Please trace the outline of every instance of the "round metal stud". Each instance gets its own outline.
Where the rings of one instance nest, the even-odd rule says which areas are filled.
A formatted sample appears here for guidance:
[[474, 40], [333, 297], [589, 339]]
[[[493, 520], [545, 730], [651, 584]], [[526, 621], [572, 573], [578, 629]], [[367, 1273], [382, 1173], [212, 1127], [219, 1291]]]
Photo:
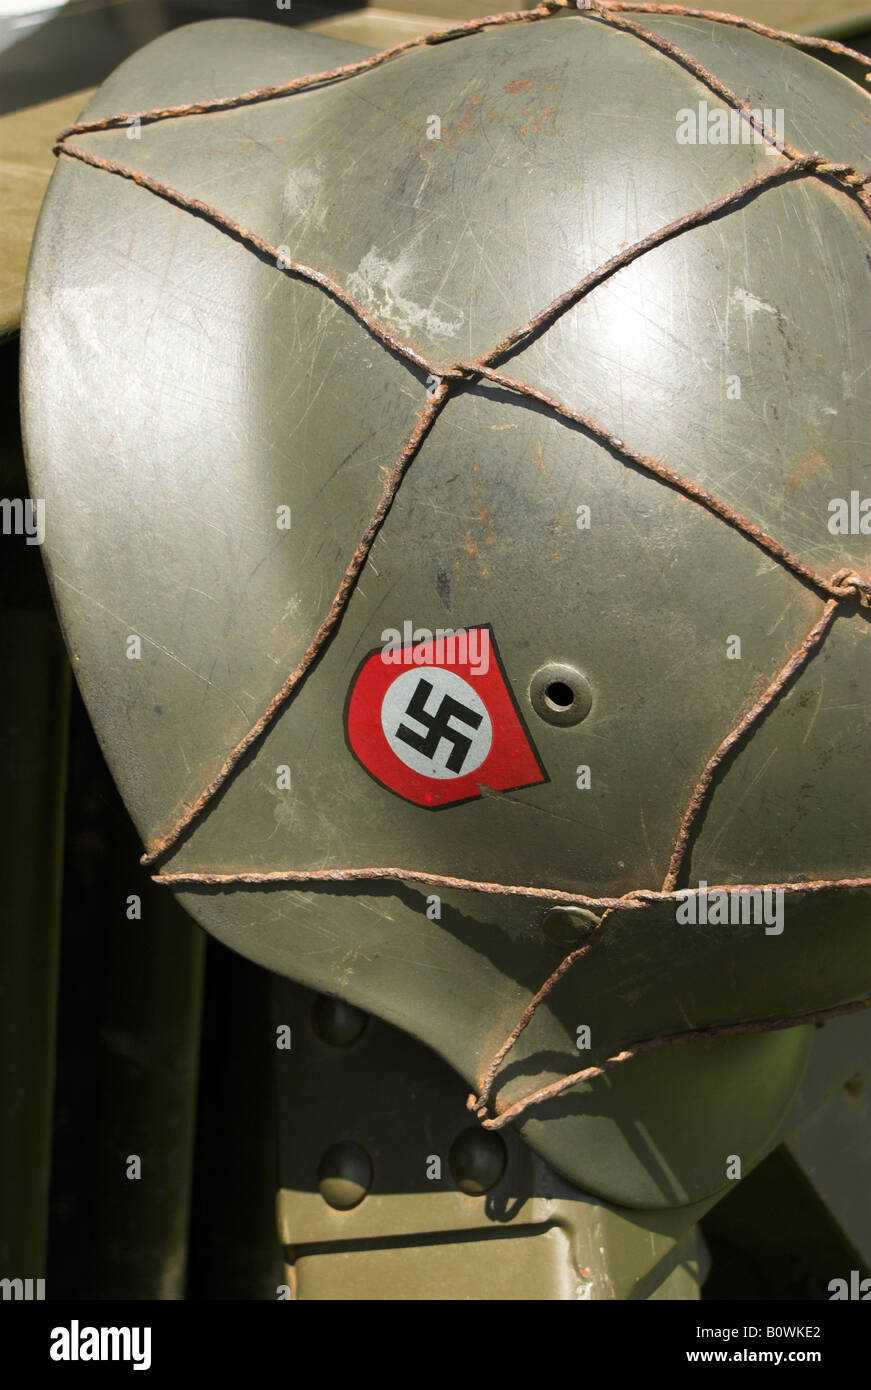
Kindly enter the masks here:
[[540, 668], [532, 677], [529, 689], [529, 697], [534, 710], [544, 720], [552, 725], [568, 727], [581, 722], [591, 710], [593, 698], [592, 689], [586, 677], [574, 667], [561, 663], [548, 663]]
[[449, 1155], [449, 1165], [454, 1179], [461, 1191], [471, 1196], [481, 1196], [494, 1187], [502, 1178], [507, 1162], [507, 1151], [501, 1135], [475, 1127], [471, 1127], [461, 1132], [453, 1142]]
[[541, 922], [542, 932], [552, 944], [560, 946], [581, 946], [586, 942], [600, 923], [600, 918], [586, 908], [554, 907], [547, 912]]
[[352, 1141], [340, 1141], [330, 1147], [322, 1157], [318, 1170], [318, 1182], [319, 1190], [325, 1202], [334, 1209], [344, 1211], [354, 1208], [362, 1201], [371, 1187], [373, 1170], [370, 1157], [360, 1145]]
[[369, 1017], [367, 1013], [341, 999], [320, 994], [315, 1001], [312, 1013], [312, 1025], [317, 1035], [325, 1042], [336, 1047], [347, 1047], [360, 1037], [366, 1027]]

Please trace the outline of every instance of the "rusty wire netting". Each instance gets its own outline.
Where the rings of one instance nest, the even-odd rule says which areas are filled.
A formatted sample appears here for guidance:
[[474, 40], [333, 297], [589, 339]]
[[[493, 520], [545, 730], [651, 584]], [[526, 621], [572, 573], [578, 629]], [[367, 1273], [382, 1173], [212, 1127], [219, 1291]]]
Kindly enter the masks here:
[[[347, 566], [333, 602], [306, 651], [257, 720], [227, 756], [215, 777], [146, 850], [141, 863], [154, 867], [199, 820], [311, 670], [336, 629], [404, 477], [453, 393], [463, 386], [489, 381], [515, 395], [536, 401], [555, 417], [574, 423], [622, 458], [686, 496], [738, 531], [826, 601], [821, 616], [755, 704], [724, 738], [702, 771], [684, 812], [662, 890], [637, 889], [617, 898], [463, 879], [399, 866], [239, 873], [201, 872], [154, 873], [154, 882], [181, 888], [215, 885], [290, 884], [392, 880], [597, 909], [603, 913], [587, 943], [570, 952], [536, 993], [482, 1075], [477, 1094], [467, 1102], [487, 1128], [498, 1129], [530, 1108], [643, 1052], [694, 1041], [788, 1028], [856, 1011], [871, 1005], [871, 995], [797, 1016], [726, 1023], [638, 1040], [603, 1062], [558, 1079], [488, 1117], [487, 1108], [500, 1064], [559, 980], [595, 946], [609, 917], [616, 911], [633, 911], [685, 896], [676, 886], [699, 818], [709, 798], [718, 769], [804, 669], [839, 615], [871, 607], [871, 581], [845, 567], [828, 577], [817, 572], [730, 505], [656, 459], [633, 450], [602, 423], [496, 368], [596, 287], [652, 249], [787, 181], [815, 177], [852, 198], [871, 219], [871, 174], [778, 141], [760, 114], [705, 66], [676, 45], [627, 17], [631, 12], [692, 17], [745, 29], [778, 41], [849, 57], [867, 68], [865, 80], [871, 80], [871, 59], [835, 41], [792, 34], [740, 17], [682, 6], [595, 0], [577, 5], [580, 17], [621, 30], [664, 54], [729, 104], [780, 157], [780, 162], [706, 205], [671, 222], [618, 252], [478, 358], [438, 365], [380, 322], [328, 274], [290, 259], [285, 252], [214, 207], [141, 172], [70, 143], [71, 136], [228, 110], [351, 79], [419, 47], [463, 38], [495, 26], [539, 22], [576, 7], [567, 0], [546, 0], [535, 8], [487, 16], [410, 39], [360, 61], [230, 97], [116, 115], [68, 126], [58, 134], [54, 152], [130, 180], [184, 210], [201, 215], [270, 260], [286, 275], [313, 284], [340, 304], [386, 349], [436, 379], [406, 445], [385, 478], [380, 499]], [[871, 876], [768, 884], [725, 885], [726, 891], [804, 893], [871, 886]]]

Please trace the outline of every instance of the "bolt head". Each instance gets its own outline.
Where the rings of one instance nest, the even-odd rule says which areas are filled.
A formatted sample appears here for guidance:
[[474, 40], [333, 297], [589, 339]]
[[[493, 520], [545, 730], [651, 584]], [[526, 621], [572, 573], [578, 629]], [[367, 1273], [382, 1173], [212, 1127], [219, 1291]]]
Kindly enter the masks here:
[[369, 1017], [367, 1013], [342, 999], [320, 994], [315, 1002], [312, 1013], [312, 1025], [317, 1035], [326, 1043], [335, 1047], [347, 1047], [357, 1040], [365, 1030]]
[[470, 1127], [461, 1132], [453, 1142], [449, 1155], [449, 1164], [454, 1180], [461, 1191], [471, 1196], [481, 1196], [493, 1188], [503, 1177], [507, 1163], [507, 1150], [501, 1135], [475, 1127]]
[[579, 947], [585, 944], [601, 921], [593, 912], [581, 908], [567, 907], [555, 907], [548, 910], [541, 922], [541, 929], [546, 938], [554, 945], [569, 947]]
[[350, 1210], [359, 1205], [370, 1189], [373, 1177], [372, 1162], [367, 1152], [357, 1143], [345, 1140], [332, 1145], [324, 1154], [318, 1167], [318, 1188], [325, 1202], [334, 1209], [344, 1211]]

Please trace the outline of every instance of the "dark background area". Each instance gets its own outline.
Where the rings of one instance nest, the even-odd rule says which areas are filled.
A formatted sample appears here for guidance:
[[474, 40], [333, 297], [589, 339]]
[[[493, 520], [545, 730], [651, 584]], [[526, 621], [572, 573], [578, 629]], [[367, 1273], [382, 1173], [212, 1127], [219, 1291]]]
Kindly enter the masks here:
[[299, 26], [359, 7], [341, 0], [292, 0], [291, 9], [279, 9], [274, 0], [148, 0], [75, 0], [59, 9], [35, 14], [29, 26], [26, 17], [0, 17], [0, 115], [99, 84], [129, 55], [164, 32], [205, 19], [236, 16]]

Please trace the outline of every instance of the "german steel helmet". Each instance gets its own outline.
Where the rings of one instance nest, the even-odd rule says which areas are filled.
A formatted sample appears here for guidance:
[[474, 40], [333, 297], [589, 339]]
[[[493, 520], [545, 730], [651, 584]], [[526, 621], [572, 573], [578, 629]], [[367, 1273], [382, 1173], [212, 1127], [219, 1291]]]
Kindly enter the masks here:
[[815, 1023], [861, 1007], [869, 993], [869, 631], [869, 101], [859, 86], [760, 26], [599, 6], [552, 6], [465, 25], [385, 54], [248, 20], [207, 22], [163, 36], [124, 63], [63, 136], [32, 252], [22, 330], [24, 422], [32, 495], [45, 500], [47, 566], [75, 671], [107, 758], [159, 876], [209, 932], [261, 965], [370, 1010], [429, 1043], [465, 1077], [482, 1125], [516, 1124], [529, 1144], [586, 1191], [629, 1206], [674, 1206], [723, 1187], [729, 1155], [760, 1156], [814, 1059]]

